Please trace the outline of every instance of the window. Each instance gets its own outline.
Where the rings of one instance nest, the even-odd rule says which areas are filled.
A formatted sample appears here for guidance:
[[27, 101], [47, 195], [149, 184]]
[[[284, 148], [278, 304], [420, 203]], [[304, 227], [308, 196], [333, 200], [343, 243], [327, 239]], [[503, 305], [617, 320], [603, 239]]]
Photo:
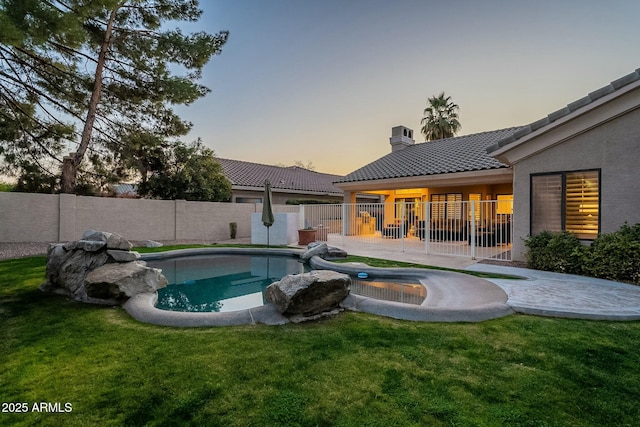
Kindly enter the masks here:
[[431, 197], [431, 219], [436, 220], [445, 219], [446, 195], [434, 194]]
[[513, 212], [513, 195], [497, 195], [497, 215], [511, 215]]
[[455, 193], [453, 194], [447, 194], [447, 219], [454, 219], [458, 220], [462, 218], [462, 194]]
[[536, 235], [543, 231], [562, 231], [562, 174], [551, 175], [532, 176], [531, 181], [531, 234]]
[[456, 219], [462, 219], [462, 193], [450, 193], [448, 194], [435, 194], [431, 195], [431, 200], [432, 204], [431, 211], [431, 218], [436, 220], [441, 219], [447, 219], [451, 220]]
[[588, 171], [586, 172], [572, 172], [565, 175], [566, 192], [565, 201], [565, 229], [576, 234], [579, 239], [595, 239], [599, 231], [599, 171]]
[[566, 172], [531, 176], [531, 234], [535, 235], [543, 231], [561, 231], [565, 230], [576, 234], [579, 239], [596, 239], [599, 230], [600, 190], [600, 170], [595, 170], [586, 171]]
[[[469, 196], [469, 216], [468, 220], [471, 221], [474, 215], [476, 221], [480, 221], [481, 206], [482, 194], [478, 193], [470, 193]], [[472, 205], [474, 209], [472, 213]]]

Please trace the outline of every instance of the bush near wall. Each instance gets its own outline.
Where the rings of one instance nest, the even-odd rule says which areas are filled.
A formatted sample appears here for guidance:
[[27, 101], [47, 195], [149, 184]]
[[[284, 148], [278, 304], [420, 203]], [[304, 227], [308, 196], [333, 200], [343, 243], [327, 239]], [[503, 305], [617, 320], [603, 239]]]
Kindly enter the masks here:
[[640, 284], [640, 224], [636, 224], [632, 226], [625, 224], [616, 232], [599, 236], [592, 244], [587, 254], [583, 268], [583, 273], [591, 276]]
[[551, 271], [572, 274], [581, 274], [585, 247], [580, 242], [574, 234], [567, 232], [554, 232], [544, 231], [537, 235], [530, 237], [525, 240], [525, 245], [528, 249], [527, 258], [527, 264], [529, 268], [540, 270]]
[[9, 192], [14, 190], [15, 188], [15, 184], [8, 183], [6, 182], [0, 181], [0, 192]]
[[631, 283], [640, 285], [640, 223], [632, 226], [625, 224], [617, 232], [601, 235], [588, 246], [584, 246], [573, 234], [566, 232], [555, 233], [546, 231], [525, 240], [525, 244], [528, 249], [527, 260], [528, 268], [573, 274], [580, 274], [600, 278]]

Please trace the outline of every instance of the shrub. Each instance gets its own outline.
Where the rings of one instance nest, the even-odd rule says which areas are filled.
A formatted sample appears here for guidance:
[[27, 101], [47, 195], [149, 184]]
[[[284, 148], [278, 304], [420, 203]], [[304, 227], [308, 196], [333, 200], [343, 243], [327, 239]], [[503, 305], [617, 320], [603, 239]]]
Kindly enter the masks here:
[[600, 235], [592, 244], [589, 250], [583, 267], [584, 273], [596, 277], [613, 280], [640, 284], [640, 224], [636, 224], [632, 227], [625, 223], [619, 230], [613, 233]]
[[545, 231], [535, 236], [531, 236], [525, 240], [525, 245], [528, 249], [527, 258], [527, 266], [533, 269], [566, 273], [573, 274], [578, 274], [582, 273], [582, 267], [585, 249], [574, 234], [567, 232], [551, 232]]
[[10, 192], [14, 190], [15, 186], [15, 184], [7, 183], [9, 182], [0, 181], [0, 192]]
[[632, 226], [625, 224], [616, 233], [602, 234], [595, 239], [590, 246], [583, 246], [575, 235], [567, 232], [555, 233], [546, 231], [526, 239], [525, 244], [528, 249], [527, 258], [527, 266], [533, 269], [576, 274], [582, 274], [605, 279], [640, 284], [640, 223]]

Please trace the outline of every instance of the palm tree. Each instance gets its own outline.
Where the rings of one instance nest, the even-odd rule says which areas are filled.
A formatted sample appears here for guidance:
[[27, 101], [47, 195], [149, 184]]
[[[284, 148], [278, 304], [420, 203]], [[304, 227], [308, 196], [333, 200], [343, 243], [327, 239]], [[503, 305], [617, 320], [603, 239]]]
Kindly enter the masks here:
[[422, 127], [421, 131], [427, 141], [431, 141], [441, 139], [453, 137], [460, 129], [461, 125], [458, 119], [458, 114], [459, 106], [451, 101], [451, 98], [443, 92], [436, 97], [428, 98], [428, 105], [424, 112], [424, 116], [421, 121]]

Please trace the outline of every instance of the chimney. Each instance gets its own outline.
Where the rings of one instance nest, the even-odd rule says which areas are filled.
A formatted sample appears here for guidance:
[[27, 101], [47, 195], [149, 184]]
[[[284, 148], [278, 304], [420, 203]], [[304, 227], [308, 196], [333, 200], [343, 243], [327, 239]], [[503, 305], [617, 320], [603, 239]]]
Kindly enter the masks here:
[[390, 143], [392, 147], [392, 152], [398, 151], [415, 144], [413, 137], [413, 130], [408, 128], [404, 126], [397, 126], [392, 128], [392, 135], [390, 138]]

